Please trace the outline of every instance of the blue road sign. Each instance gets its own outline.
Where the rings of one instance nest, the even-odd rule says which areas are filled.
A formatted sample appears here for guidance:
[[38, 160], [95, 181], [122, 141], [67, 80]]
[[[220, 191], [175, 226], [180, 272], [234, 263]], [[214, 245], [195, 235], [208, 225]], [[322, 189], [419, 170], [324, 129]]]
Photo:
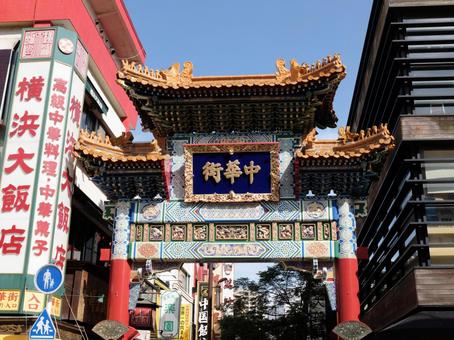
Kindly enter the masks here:
[[49, 265], [45, 265], [38, 270], [35, 275], [34, 280], [35, 287], [41, 292], [47, 294], [51, 294], [55, 292], [59, 289], [63, 282], [63, 276], [62, 272], [58, 266], [51, 264], [47, 264]]
[[49, 314], [45, 308], [38, 317], [30, 330], [29, 335], [29, 340], [42, 340], [55, 339], [56, 328], [55, 327]]

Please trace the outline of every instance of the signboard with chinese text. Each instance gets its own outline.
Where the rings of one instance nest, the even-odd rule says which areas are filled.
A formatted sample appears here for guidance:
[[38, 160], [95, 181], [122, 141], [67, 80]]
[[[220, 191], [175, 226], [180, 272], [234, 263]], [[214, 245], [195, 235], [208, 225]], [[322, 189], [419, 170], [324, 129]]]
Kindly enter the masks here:
[[0, 290], [0, 311], [5, 312], [15, 312], [19, 310], [21, 294], [21, 290]]
[[24, 32], [21, 47], [21, 59], [27, 59], [50, 58], [52, 55], [52, 51], [54, 43], [55, 30], [28, 30]]
[[60, 317], [61, 315], [61, 308], [62, 300], [63, 299], [52, 296], [50, 297], [51, 305], [51, 309], [50, 314], [53, 316]]
[[[0, 287], [8, 289], [19, 288], [19, 311], [33, 312], [39, 295], [32, 296], [33, 276], [42, 265], [54, 262], [64, 272], [69, 229], [71, 194], [74, 175], [74, 162], [72, 156], [72, 147], [78, 137], [85, 87], [84, 82], [74, 69], [75, 53], [74, 48], [56, 48], [57, 42], [62, 46], [78, 45], [80, 58], [88, 55], [78, 40], [75, 32], [59, 27], [24, 30], [21, 41], [20, 56], [14, 77], [13, 86], [9, 94], [11, 103], [8, 109], [6, 139], [0, 167]], [[88, 60], [78, 60], [86, 65]]]
[[181, 305], [180, 318], [180, 327], [179, 340], [190, 340], [191, 326], [191, 305], [189, 304], [183, 304]]
[[185, 150], [185, 202], [241, 202], [264, 201], [279, 201], [279, 143], [226, 143], [224, 144], [188, 144], [184, 146]]
[[175, 291], [166, 291], [161, 294], [161, 303], [159, 323], [158, 336], [160, 338], [173, 338], [179, 335], [179, 331], [180, 313], [180, 309], [181, 297], [179, 293]]
[[25, 262], [34, 191], [34, 185], [36, 177], [42, 128], [44, 120], [44, 114], [51, 62], [23, 63], [19, 65], [14, 88], [6, 143], [4, 151], [4, 158], [0, 184], [0, 234], [0, 268], [2, 273], [22, 273]]
[[198, 304], [197, 309], [198, 311], [196, 317], [197, 317], [196, 322], [196, 340], [208, 340], [211, 338], [209, 333], [211, 328], [210, 326], [211, 319], [211, 315], [210, 306], [208, 298], [208, 283], [204, 282], [203, 284], [199, 282], [198, 287]]
[[73, 70], [73, 73], [67, 113], [68, 119], [66, 126], [66, 138], [63, 151], [63, 157], [62, 166], [60, 170], [60, 189], [57, 195], [57, 211], [58, 209], [57, 221], [53, 236], [53, 243], [52, 258], [63, 272], [65, 268], [67, 247], [69, 234], [69, 227], [71, 212], [71, 200], [73, 191], [75, 172], [75, 160], [72, 154], [73, 147], [79, 136], [79, 130], [85, 90], [85, 85], [81, 78]]
[[[58, 62], [54, 62], [50, 85], [49, 98], [47, 108], [45, 111], [44, 132], [42, 137], [44, 149], [38, 162], [36, 175], [38, 190], [36, 198], [37, 209], [32, 224], [33, 232], [31, 238], [31, 249], [28, 261], [28, 274], [33, 275], [44, 264], [48, 263], [50, 257], [52, 240], [52, 231], [56, 214], [58, 222], [60, 222], [61, 209], [56, 206], [56, 201], [60, 179], [59, 172], [61, 168], [64, 142], [65, 138], [64, 129], [66, 121], [66, 111], [70, 87], [71, 71], [71, 67]], [[60, 223], [56, 227], [62, 227]]]
[[43, 309], [45, 305], [45, 296], [42, 292], [30, 291], [28, 290], [24, 292], [23, 312], [29, 312], [40, 313]]

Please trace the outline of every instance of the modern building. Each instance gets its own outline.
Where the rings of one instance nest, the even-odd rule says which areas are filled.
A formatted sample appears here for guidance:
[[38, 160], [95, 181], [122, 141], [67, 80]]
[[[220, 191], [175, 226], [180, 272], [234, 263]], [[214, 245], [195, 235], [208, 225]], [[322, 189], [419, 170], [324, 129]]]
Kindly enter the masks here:
[[395, 138], [396, 147], [385, 163], [378, 181], [372, 185], [368, 199], [368, 214], [358, 225], [358, 246], [368, 249], [368, 258], [360, 261], [359, 268], [361, 319], [373, 329], [376, 338], [400, 337], [441, 339], [451, 338], [454, 322], [454, 293], [452, 289], [454, 281], [454, 106], [454, 1], [376, 0], [373, 5], [348, 122], [352, 131], [361, 132], [376, 124], [386, 123]]

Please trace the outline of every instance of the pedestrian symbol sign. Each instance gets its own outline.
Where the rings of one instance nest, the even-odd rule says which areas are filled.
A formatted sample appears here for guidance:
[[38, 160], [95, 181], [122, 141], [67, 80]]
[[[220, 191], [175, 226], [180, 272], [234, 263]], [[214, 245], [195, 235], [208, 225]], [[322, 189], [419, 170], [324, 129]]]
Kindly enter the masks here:
[[55, 292], [59, 289], [63, 282], [63, 275], [59, 267], [49, 264], [42, 267], [36, 272], [34, 280], [35, 286], [40, 292], [47, 294], [51, 294]]
[[56, 329], [46, 309], [44, 309], [35, 322], [30, 330], [29, 335], [29, 340], [42, 340], [55, 339], [55, 335]]

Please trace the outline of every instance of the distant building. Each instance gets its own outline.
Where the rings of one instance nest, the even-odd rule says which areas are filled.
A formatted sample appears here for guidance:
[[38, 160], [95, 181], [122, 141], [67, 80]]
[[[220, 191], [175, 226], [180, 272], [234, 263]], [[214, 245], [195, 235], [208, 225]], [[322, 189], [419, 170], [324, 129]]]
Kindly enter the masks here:
[[436, 339], [451, 338], [454, 325], [454, 294], [452, 288], [454, 273], [454, 170], [453, 166], [454, 158], [454, 1], [390, 0], [375, 0], [373, 5], [348, 122], [352, 131], [359, 132], [381, 122], [387, 123], [396, 140], [396, 147], [385, 163], [378, 182], [372, 185], [368, 199], [368, 214], [358, 225], [358, 246], [368, 249], [368, 258], [360, 261], [359, 268], [361, 319], [375, 331], [376, 339], [395, 337]]

